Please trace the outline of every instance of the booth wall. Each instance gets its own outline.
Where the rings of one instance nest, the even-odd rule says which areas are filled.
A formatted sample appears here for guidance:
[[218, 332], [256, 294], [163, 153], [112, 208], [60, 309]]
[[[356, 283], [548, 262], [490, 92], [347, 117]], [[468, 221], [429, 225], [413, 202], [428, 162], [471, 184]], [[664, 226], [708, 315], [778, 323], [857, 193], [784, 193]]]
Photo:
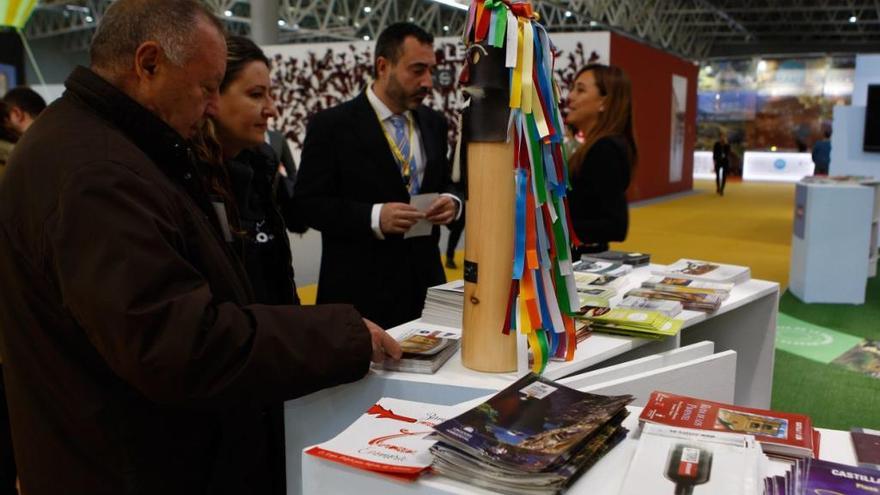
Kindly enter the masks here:
[[[632, 83], [635, 130], [639, 153], [639, 161], [635, 176], [635, 181], [628, 193], [630, 201], [646, 199], [689, 190], [693, 188], [693, 154], [696, 137], [697, 80], [698, 67], [691, 62], [612, 32], [610, 54], [611, 63], [622, 68], [628, 75]], [[673, 143], [673, 101], [674, 97], [673, 76], [683, 77], [687, 82], [684, 115], [684, 128], [680, 176], [676, 181], [670, 166]]]
[[853, 106], [838, 106], [834, 108], [834, 114], [831, 157], [829, 173], [833, 175], [862, 175], [880, 178], [880, 153], [872, 152], [865, 152], [863, 148], [865, 109], [867, 97], [867, 85], [872, 84], [880, 84], [880, 55], [857, 55], [856, 62], [854, 89], [852, 97]]

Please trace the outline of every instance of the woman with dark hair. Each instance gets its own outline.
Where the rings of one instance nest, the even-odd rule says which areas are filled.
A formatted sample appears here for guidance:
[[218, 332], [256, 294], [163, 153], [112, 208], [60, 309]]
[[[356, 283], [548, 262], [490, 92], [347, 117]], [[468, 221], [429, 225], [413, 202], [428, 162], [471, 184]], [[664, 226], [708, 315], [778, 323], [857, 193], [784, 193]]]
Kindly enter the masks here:
[[285, 220], [295, 221], [287, 188], [281, 182], [287, 179], [278, 174], [280, 159], [266, 141], [268, 119], [277, 115], [270, 89], [270, 61], [256, 44], [244, 37], [230, 36], [227, 40], [227, 68], [221, 84], [217, 110], [205, 127], [196, 145], [197, 151], [205, 165], [209, 188], [215, 196], [215, 208], [220, 216], [224, 234], [240, 256], [250, 279], [257, 302], [265, 304], [283, 304], [300, 303], [296, 293], [289, 240], [287, 236]]
[[572, 248], [573, 259], [579, 259], [582, 254], [606, 251], [610, 241], [619, 242], [625, 240], [628, 228], [628, 208], [626, 194], [638, 156], [633, 130], [631, 87], [629, 79], [620, 68], [591, 63], [578, 71], [568, 97], [566, 123], [582, 133], [585, 140], [569, 159], [569, 170], [572, 189], [569, 194], [570, 215], [576, 236], [583, 244]]
[[[268, 119], [277, 115], [270, 89], [270, 62], [259, 47], [247, 38], [232, 36], [227, 38], [227, 65], [215, 113], [205, 125], [194, 143], [224, 236], [241, 259], [254, 292], [255, 302], [274, 305], [299, 304], [294, 281], [291, 252], [281, 205], [290, 203], [278, 172], [280, 160], [265, 140]], [[266, 458], [251, 460], [254, 464], [270, 471], [264, 479], [254, 480], [254, 493], [286, 494], [284, 453], [283, 406], [280, 402], [264, 411], [264, 430], [252, 432], [246, 441], [267, 445], [268, 449], [253, 449], [267, 453]], [[227, 457], [220, 447], [219, 462]]]

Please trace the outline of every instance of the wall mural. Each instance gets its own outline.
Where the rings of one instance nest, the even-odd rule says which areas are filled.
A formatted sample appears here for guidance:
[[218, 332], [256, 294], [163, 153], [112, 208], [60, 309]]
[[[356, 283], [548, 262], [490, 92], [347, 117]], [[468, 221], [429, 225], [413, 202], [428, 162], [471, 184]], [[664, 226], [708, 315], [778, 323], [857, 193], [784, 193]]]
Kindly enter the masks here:
[[[308, 120], [311, 115], [357, 96], [371, 79], [374, 42], [350, 42], [267, 46], [263, 49], [273, 62], [271, 77], [279, 116], [273, 123], [273, 128], [285, 134], [297, 159], [300, 153]], [[458, 114], [465, 100], [457, 82], [464, 59], [464, 47], [457, 38], [437, 38], [434, 43], [438, 63], [434, 76], [434, 91], [426, 101], [427, 105], [444, 113], [449, 122], [450, 136], [450, 150], [454, 148], [457, 137]], [[558, 52], [555, 71], [563, 98], [560, 108], [565, 109], [564, 98], [577, 70], [589, 62], [609, 63], [609, 34], [601, 32], [586, 33], [560, 33], [551, 35]]]

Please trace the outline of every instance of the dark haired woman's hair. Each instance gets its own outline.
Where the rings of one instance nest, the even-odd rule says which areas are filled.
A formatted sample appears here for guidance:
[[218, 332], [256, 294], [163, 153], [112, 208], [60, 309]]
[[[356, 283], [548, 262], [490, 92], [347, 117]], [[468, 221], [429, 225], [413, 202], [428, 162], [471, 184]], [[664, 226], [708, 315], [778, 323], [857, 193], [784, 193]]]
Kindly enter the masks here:
[[600, 113], [596, 125], [586, 134], [584, 142], [572, 155], [569, 161], [569, 168], [573, 174], [579, 173], [582, 163], [588, 152], [595, 142], [604, 137], [613, 136], [622, 136], [626, 142], [631, 168], [635, 168], [638, 160], [638, 152], [633, 129], [633, 120], [631, 86], [630, 80], [621, 68], [599, 64], [589, 64], [578, 71], [574, 79], [575, 81], [585, 72], [592, 71], [599, 94], [605, 98], [604, 111]]
[[[225, 165], [222, 153], [222, 147], [216, 135], [215, 124], [208, 118], [200, 131], [192, 141], [193, 148], [197, 158], [202, 165], [202, 174], [207, 188], [210, 193], [221, 198], [225, 202], [230, 228], [234, 235], [241, 237], [246, 234], [240, 227], [238, 208], [233, 194], [227, 169]], [[220, 93], [225, 92], [229, 85], [236, 80], [243, 69], [252, 62], [261, 62], [271, 68], [270, 62], [264, 53], [254, 42], [247, 38], [239, 36], [227, 36], [227, 65], [223, 80], [220, 86]]]
[[1, 100], [0, 101], [0, 140], [15, 143], [18, 141], [19, 135], [9, 126], [8, 122], [10, 111], [10, 107]]
[[240, 36], [231, 36], [226, 36], [227, 50], [227, 65], [223, 80], [220, 87], [221, 93], [235, 80], [243, 69], [252, 62], [256, 61], [263, 62], [267, 67], [271, 68], [271, 62], [258, 45], [248, 38]]

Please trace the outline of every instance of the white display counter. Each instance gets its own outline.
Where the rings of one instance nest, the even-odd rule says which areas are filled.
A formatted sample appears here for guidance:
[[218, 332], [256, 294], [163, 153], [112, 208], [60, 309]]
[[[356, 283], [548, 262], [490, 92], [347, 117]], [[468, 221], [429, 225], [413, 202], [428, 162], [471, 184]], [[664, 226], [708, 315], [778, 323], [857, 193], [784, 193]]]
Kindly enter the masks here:
[[[604, 367], [625, 362], [703, 341], [715, 342], [715, 352], [733, 350], [737, 355], [734, 400], [736, 404], [769, 409], [771, 395], [779, 286], [776, 282], [752, 280], [736, 285], [730, 296], [716, 313], [710, 314], [686, 310], [677, 317], [684, 320], [682, 331], [675, 337], [657, 341], [618, 336], [594, 334], [579, 346], [573, 362], [550, 362], [544, 374], [547, 378], [556, 379], [578, 374], [600, 365]], [[379, 397], [390, 397], [438, 404], [451, 405], [495, 393], [515, 381], [516, 373], [483, 373], [464, 368], [459, 355], [455, 355], [436, 374], [428, 375], [374, 370], [358, 382], [320, 391], [298, 399], [286, 402], [284, 407], [288, 494], [300, 493], [300, 487], [294, 480], [300, 479], [300, 464], [298, 454], [303, 448], [329, 439], [350, 424]], [[640, 268], [627, 276], [629, 286], [619, 290], [620, 295], [642, 283], [658, 265]], [[415, 325], [425, 328], [432, 327], [419, 322], [412, 322], [388, 331], [395, 334]]]
[[872, 233], [876, 228], [873, 219], [875, 208], [875, 188], [854, 183], [798, 183], [795, 192], [795, 209], [789, 279], [791, 292], [806, 303], [837, 303], [864, 304], [867, 280], [876, 261], [871, 255], [872, 251], [876, 254], [876, 237], [872, 249]]
[[[495, 493], [447, 478], [429, 474], [424, 475], [416, 482], [406, 482], [311, 456], [302, 452], [303, 493], [307, 495], [322, 495], [332, 493], [351, 493], [355, 491], [360, 495], [380, 494], [385, 495], [463, 495], [467, 494], [488, 495]], [[630, 431], [628, 437], [613, 449], [588, 470], [566, 491], [566, 495], [615, 495], [620, 493], [628, 467], [638, 445], [638, 417], [642, 408], [630, 407], [631, 413], [623, 423]], [[856, 466], [854, 453], [848, 432], [818, 428], [821, 433], [820, 459]], [[784, 474], [787, 463], [771, 461], [771, 474]]]
[[814, 175], [814, 164], [810, 153], [794, 153], [747, 151], [744, 153], [742, 177], [744, 181], [796, 182], [807, 176]]

